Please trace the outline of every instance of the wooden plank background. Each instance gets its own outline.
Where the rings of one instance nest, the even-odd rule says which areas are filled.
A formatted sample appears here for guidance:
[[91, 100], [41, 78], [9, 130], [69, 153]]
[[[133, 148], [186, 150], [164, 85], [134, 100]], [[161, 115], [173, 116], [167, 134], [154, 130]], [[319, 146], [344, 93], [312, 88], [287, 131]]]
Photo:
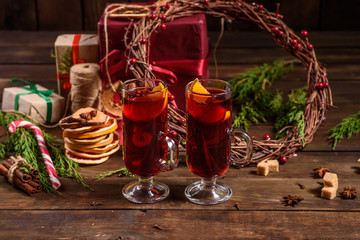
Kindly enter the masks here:
[[[92, 31], [96, 31], [98, 21], [106, 4], [112, 2], [147, 2], [143, 0], [60, 0], [53, 1], [43, 0], [0, 0], [0, 29], [5, 30], [51, 30]], [[307, 29], [308, 30], [360, 30], [360, 22], [357, 18], [357, 14], [359, 4], [357, 0], [347, 0], [346, 2], [339, 0], [293, 0], [289, 1], [283, 0], [260, 0], [256, 2], [263, 4], [269, 11], [275, 11], [279, 2], [279, 12], [284, 15], [284, 20], [289, 26], [295, 30]], [[226, 24], [226, 31], [258, 30], [251, 24], [234, 22]], [[214, 31], [219, 30], [219, 20], [209, 16], [208, 20], [209, 30]]]

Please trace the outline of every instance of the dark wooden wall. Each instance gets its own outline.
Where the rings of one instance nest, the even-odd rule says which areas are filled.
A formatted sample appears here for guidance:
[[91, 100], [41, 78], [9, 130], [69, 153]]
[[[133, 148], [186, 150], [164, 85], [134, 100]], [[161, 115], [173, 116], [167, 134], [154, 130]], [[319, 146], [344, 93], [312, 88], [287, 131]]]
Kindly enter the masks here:
[[[82, 0], [0, 0], [0, 30], [25, 30], [44, 31], [48, 30], [81, 31], [95, 31], [100, 17], [106, 3], [111, 2], [145, 2], [140, 0]], [[280, 3], [280, 13], [284, 15], [284, 20], [288, 26], [296, 30], [304, 29], [317, 31], [340, 30], [360, 30], [360, 22], [358, 18], [358, 12], [360, 9], [360, 3], [356, 0], [348, 0], [344, 1], [338, 0], [259, 0], [258, 3], [262, 3], [268, 10], [275, 11], [277, 3]], [[226, 30], [230, 31], [253, 30], [257, 30], [253, 25], [241, 23], [226, 23]], [[209, 30], [214, 31], [218, 30], [219, 26], [218, 20], [209, 17]]]

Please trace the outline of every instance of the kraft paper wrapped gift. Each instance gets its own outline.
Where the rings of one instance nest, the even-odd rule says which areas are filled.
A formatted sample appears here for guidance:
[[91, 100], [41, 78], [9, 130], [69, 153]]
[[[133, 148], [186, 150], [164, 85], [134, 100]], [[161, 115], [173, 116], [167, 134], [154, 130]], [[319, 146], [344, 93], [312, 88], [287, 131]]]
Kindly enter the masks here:
[[41, 123], [46, 123], [46, 124], [58, 122], [63, 116], [64, 111], [65, 99], [61, 96], [53, 92], [53, 90], [49, 90], [39, 85], [30, 84], [29, 86], [21, 87], [15, 87], [5, 88], [3, 93], [2, 104], [2, 110], [16, 110], [26, 114], [35, 120]]
[[[203, 14], [197, 14], [192, 16], [175, 19], [174, 21], [166, 22], [166, 30], [160, 30], [152, 34], [150, 41], [151, 46], [150, 53], [150, 63], [156, 76], [168, 83], [169, 91], [175, 96], [176, 102], [179, 108], [185, 110], [185, 85], [196, 78], [209, 78], [208, 65], [210, 53], [210, 47], [207, 32], [206, 16]], [[133, 77], [124, 73], [125, 65], [120, 63], [128, 60], [123, 56], [126, 49], [124, 42], [124, 35], [129, 24], [130, 20], [124, 18], [120, 19], [114, 19], [108, 18], [106, 27], [105, 25], [104, 13], [98, 24], [99, 45], [100, 57], [100, 64], [104, 73], [104, 58], [106, 55], [105, 26], [108, 34], [108, 65], [111, 76], [113, 82], [117, 80], [125, 80]], [[176, 78], [169, 78], [166, 72], [170, 72], [176, 76]], [[119, 5], [117, 3], [109, 6], [109, 11]], [[108, 81], [105, 74], [104, 81]], [[154, 71], [159, 68], [161, 71]]]
[[66, 98], [69, 92], [69, 75], [71, 66], [80, 63], [99, 63], [98, 36], [95, 34], [64, 34], [58, 36], [54, 44], [55, 45], [56, 67], [57, 72], [58, 94]]

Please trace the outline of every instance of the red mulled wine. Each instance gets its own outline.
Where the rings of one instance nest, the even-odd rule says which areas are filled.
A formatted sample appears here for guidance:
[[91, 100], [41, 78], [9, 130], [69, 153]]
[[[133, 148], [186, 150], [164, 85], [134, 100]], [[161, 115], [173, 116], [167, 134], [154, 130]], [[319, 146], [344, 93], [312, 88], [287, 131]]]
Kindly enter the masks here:
[[166, 153], [166, 146], [159, 145], [159, 132], [165, 132], [167, 127], [167, 94], [164, 92], [152, 92], [152, 88], [137, 88], [127, 93], [123, 100], [123, 126], [124, 138], [123, 149], [125, 166], [130, 172], [138, 176], [147, 178], [157, 174], [162, 170], [159, 166], [159, 159], [162, 159]]
[[188, 91], [186, 98], [187, 120], [187, 164], [190, 170], [195, 174], [203, 178], [211, 178], [223, 175], [228, 170], [229, 166], [230, 147], [231, 141], [229, 136], [231, 129], [231, 96], [221, 89], [206, 89], [211, 95], [198, 94]]

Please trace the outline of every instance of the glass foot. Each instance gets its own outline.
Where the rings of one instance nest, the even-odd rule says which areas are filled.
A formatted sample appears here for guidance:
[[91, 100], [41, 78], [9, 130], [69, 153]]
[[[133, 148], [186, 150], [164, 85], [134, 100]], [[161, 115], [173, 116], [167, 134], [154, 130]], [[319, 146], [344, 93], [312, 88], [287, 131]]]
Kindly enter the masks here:
[[232, 196], [232, 192], [231, 188], [226, 185], [222, 183], [218, 183], [214, 180], [207, 180], [203, 179], [193, 183], [186, 187], [185, 192], [186, 197], [192, 202], [197, 204], [206, 205], [219, 204], [224, 202], [228, 200]]
[[168, 186], [162, 183], [157, 182], [153, 182], [152, 178], [150, 179], [140, 179], [136, 182], [132, 182], [125, 185], [122, 191], [124, 197], [130, 201], [136, 203], [155, 203], [160, 201], [164, 199], [169, 195], [170, 191]]

